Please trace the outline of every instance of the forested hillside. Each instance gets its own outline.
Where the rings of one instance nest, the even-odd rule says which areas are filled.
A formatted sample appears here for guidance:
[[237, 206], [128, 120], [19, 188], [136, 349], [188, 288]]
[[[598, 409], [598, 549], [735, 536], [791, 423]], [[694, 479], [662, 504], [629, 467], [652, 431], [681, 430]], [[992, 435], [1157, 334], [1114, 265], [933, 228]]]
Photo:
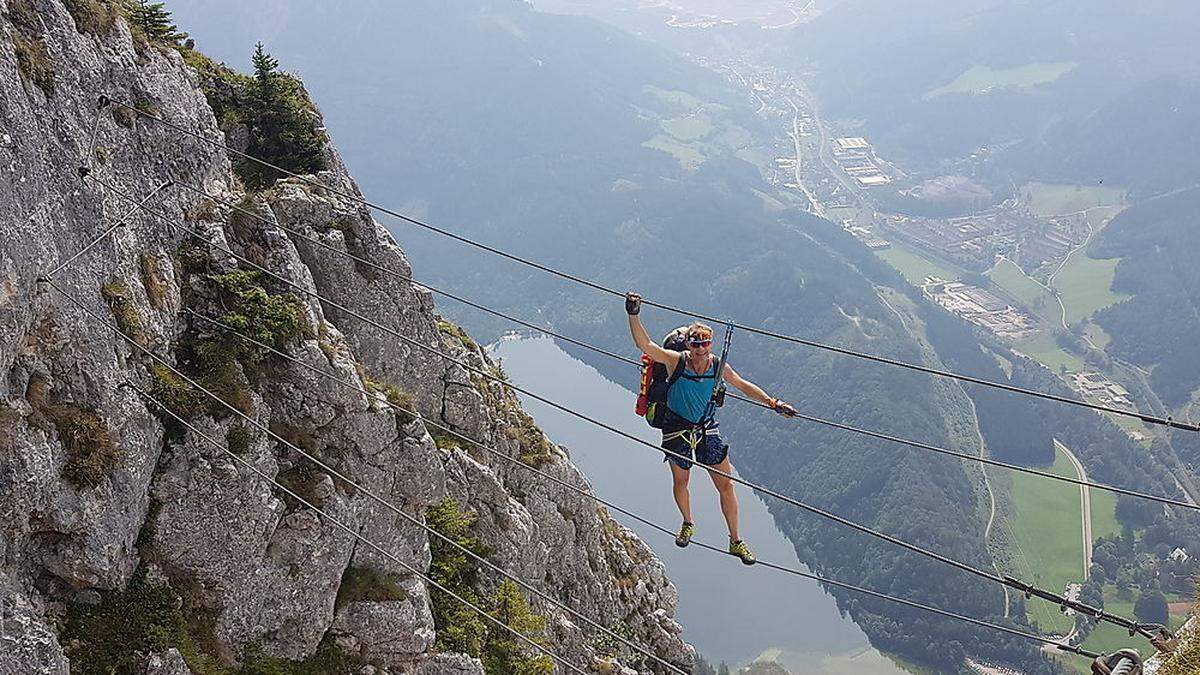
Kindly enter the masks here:
[[1106, 350], [1112, 355], [1152, 370], [1149, 379], [1154, 391], [1169, 406], [1178, 407], [1187, 403], [1200, 384], [1200, 360], [1196, 354], [1196, 338], [1200, 333], [1200, 315], [1196, 304], [1200, 294], [1200, 269], [1196, 266], [1195, 253], [1200, 243], [1200, 189], [1193, 189], [1142, 203], [1119, 215], [1094, 243], [1096, 256], [1122, 258], [1116, 269], [1112, 290], [1132, 295], [1130, 299], [1100, 312], [1096, 319], [1114, 338]]

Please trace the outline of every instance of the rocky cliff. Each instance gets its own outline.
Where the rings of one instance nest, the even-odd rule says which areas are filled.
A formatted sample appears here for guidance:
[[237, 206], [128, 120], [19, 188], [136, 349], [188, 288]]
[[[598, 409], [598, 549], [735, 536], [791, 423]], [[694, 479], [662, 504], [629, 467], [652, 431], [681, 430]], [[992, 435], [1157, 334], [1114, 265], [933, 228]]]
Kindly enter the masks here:
[[[235, 175], [227, 152], [112, 107], [97, 112], [101, 95], [151, 108], [176, 124], [225, 141], [198, 78], [176, 49], [145, 44], [104, 1], [0, 0], [0, 476], [0, 673], [91, 671], [98, 629], [112, 628], [115, 643], [144, 638], [129, 633], [148, 621], [159, 650], [138, 655], [128, 672], [234, 672], [249, 654], [299, 661], [334, 647], [360, 672], [482, 672], [481, 661], [438, 650], [428, 585], [235, 462], [226, 449], [301, 493], [359, 533], [421, 571], [431, 566], [428, 534], [231, 413], [194, 397], [195, 392], [39, 280], [131, 210], [102, 180], [140, 199], [168, 180], [198, 186], [222, 199], [201, 199], [176, 183], [152, 195], [148, 204], [171, 220], [138, 212], [54, 278], [56, 284], [93, 311], [115, 321], [150, 351], [198, 377], [262, 425], [419, 519], [448, 496], [476, 518], [471, 531], [493, 561], [605, 626], [613, 626], [677, 664], [693, 657], [673, 619], [676, 593], [651, 550], [590, 500], [435, 432], [424, 420], [446, 424], [575, 485], [588, 486], [563, 449], [548, 443], [505, 388], [319, 301], [252, 274], [220, 248], [226, 246], [298, 285], [481, 369], [492, 365], [470, 338], [441, 322], [428, 292], [287, 234], [280, 224], [405, 276], [410, 265], [385, 229], [355, 202], [292, 179], [249, 194]], [[363, 395], [270, 354], [210, 353], [231, 346], [191, 313], [228, 316], [246, 299], [288, 309], [292, 330], [272, 336], [291, 356], [381, 394]], [[546, 645], [580, 663], [603, 669], [650, 668], [557, 608], [533, 598], [533, 609], [547, 617]], [[218, 448], [147, 404], [127, 382], [187, 409], [190, 423], [225, 446]], [[333, 148], [326, 145], [319, 183], [357, 195], [357, 188]], [[384, 578], [391, 593], [347, 593], [348, 584]], [[411, 420], [384, 404], [384, 395], [415, 406], [421, 417]], [[485, 598], [500, 581], [483, 569], [479, 594]], [[224, 201], [238, 202], [259, 218], [236, 218]], [[178, 620], [151, 622], [153, 607]], [[92, 164], [92, 178], [80, 179], [82, 164]], [[172, 223], [203, 234], [199, 241]]]

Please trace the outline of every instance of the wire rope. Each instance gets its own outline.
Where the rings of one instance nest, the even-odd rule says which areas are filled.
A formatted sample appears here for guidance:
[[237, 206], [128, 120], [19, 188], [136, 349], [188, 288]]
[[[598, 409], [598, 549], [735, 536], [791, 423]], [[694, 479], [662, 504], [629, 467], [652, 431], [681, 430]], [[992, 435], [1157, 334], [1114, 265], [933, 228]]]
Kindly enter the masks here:
[[[666, 527], [625, 509], [580, 487], [528, 464], [445, 424], [422, 416], [416, 409], [403, 406], [382, 397], [379, 401], [396, 411], [422, 419], [423, 423], [457, 438], [499, 459], [583, 496], [624, 515], [656, 531], [673, 537], [675, 533]], [[1034, 634], [959, 614], [910, 600], [889, 595], [844, 582], [837, 581], [780, 564], [759, 560], [757, 565], [915, 608], [1051, 645], [1063, 651], [1095, 659], [1099, 654]], [[186, 313], [216, 326], [259, 348], [266, 350], [287, 361], [327, 379], [347, 389], [361, 393], [369, 397], [374, 396], [370, 391], [332, 373], [305, 362], [294, 356], [240, 332], [234, 327], [188, 308]], [[737, 557], [728, 551], [693, 538], [691, 543], [726, 556]]]
[[[722, 324], [732, 323], [735, 328], [768, 337], [838, 354], [935, 376], [943, 377], [1069, 405], [1091, 409], [1096, 411], [1138, 419], [1146, 423], [1190, 431], [1200, 431], [1200, 425], [1177, 421], [1169, 416], [1165, 418], [1098, 404], [959, 373], [850, 349], [726, 320], [692, 310], [682, 308], [646, 299], [644, 304], [682, 315]], [[608, 294], [623, 297], [624, 293], [596, 282], [508, 252], [414, 218], [368, 200], [362, 196], [320, 183], [312, 178], [283, 168], [273, 163], [227, 145], [147, 111], [120, 101], [114, 101], [116, 105], [159, 123], [166, 127], [300, 181], [327, 191], [403, 221], [510, 260]]]
[[45, 280], [48, 284], [96, 321], [100, 322], [171, 373], [244, 420], [258, 430], [301, 455], [334, 477], [366, 495], [374, 502], [443, 541], [488, 568], [615, 640], [659, 663], [671, 671], [686, 675], [686, 671], [654, 654], [648, 650], [584, 615], [474, 552], [404, 511], [369, 488], [362, 485], [308, 451], [282, 437], [232, 404], [217, 395], [141, 344], [58, 287], [52, 280]]
[[[529, 322], [419, 281], [409, 276], [327, 243], [300, 230], [283, 224], [188, 183], [178, 182], [179, 187], [220, 204], [240, 214], [281, 230], [330, 252], [370, 267], [381, 273], [412, 284], [495, 316], [605, 356], [641, 368], [641, 362]], [[1184, 501], [1053, 473], [993, 459], [989, 457], [964, 453], [921, 442], [797, 412], [789, 417], [849, 432], [958, 458], [1080, 486], [1103, 490], [1173, 506], [1200, 511], [1200, 505]], [[771, 406], [730, 391], [731, 398], [769, 410]]]
[[270, 476], [214, 439], [210, 437], [149, 393], [128, 381], [128, 386], [201, 438], [224, 452], [260, 478], [272, 484], [343, 531], [439, 590], [445, 593], [475, 612], [484, 619], [580, 675], [586, 675], [586, 671], [572, 661], [566, 659], [530, 637], [501, 621], [482, 608], [427, 575], [333, 516], [323, 511], [274, 477]]
[[[1036, 596], [1104, 621], [1115, 624], [1149, 638], [1155, 637], [1148, 629], [1153, 628], [1165, 634], [1166, 628], [1158, 624], [1141, 624], [1037, 587], [1010, 576], [1000, 576], [908, 542], [723, 471], [707, 467], [708, 472], [724, 477], [813, 514], [976, 576], [1020, 590], [1028, 596]], [[278, 280], [283, 284], [374, 327], [424, 351], [434, 354], [469, 371], [474, 372], [598, 427], [670, 456], [689, 461], [688, 457], [654, 445], [594, 418], [548, 399], [486, 371], [459, 360], [433, 347], [371, 319], [341, 304], [286, 278], [224, 246], [213, 243], [197, 232], [179, 224], [172, 223], [171, 217], [159, 211], [142, 206], [144, 211], [161, 219], [169, 226], [190, 234], [210, 246]], [[134, 200], [106, 182], [100, 181], [116, 194], [129, 201]]]

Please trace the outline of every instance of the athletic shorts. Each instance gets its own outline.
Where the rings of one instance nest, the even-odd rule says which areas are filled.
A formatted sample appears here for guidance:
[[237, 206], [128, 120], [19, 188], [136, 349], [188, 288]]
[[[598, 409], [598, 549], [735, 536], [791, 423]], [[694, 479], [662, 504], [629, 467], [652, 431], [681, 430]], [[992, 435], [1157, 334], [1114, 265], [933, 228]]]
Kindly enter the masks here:
[[[684, 437], [677, 437], [670, 440], [664, 440], [660, 445], [665, 449], [689, 459], [686, 460], [664, 452], [664, 461], [671, 461], [677, 466], [685, 470], [690, 470], [694, 462], [709, 466], [714, 466], [723, 462], [728, 455], [728, 447], [719, 436], [717, 423], [713, 421], [706, 428], [702, 439], [697, 443], [694, 452], [690, 443]], [[663, 430], [664, 437], [677, 430]]]

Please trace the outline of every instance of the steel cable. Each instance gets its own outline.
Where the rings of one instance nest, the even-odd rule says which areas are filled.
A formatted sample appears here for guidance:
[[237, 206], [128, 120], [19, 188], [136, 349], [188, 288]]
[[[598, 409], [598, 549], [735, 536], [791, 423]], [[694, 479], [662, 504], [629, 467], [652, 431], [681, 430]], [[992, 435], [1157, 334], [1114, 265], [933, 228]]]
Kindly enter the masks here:
[[404, 511], [372, 490], [358, 483], [311, 453], [282, 437], [197, 382], [161, 357], [120, 330], [118, 326], [107, 321], [60, 288], [49, 278], [44, 281], [92, 318], [110, 329], [127, 342], [194, 388], [244, 420], [258, 430], [301, 455], [331, 475], [366, 495], [374, 502], [450, 545], [464, 554], [574, 617], [669, 669], [682, 675], [686, 675], [686, 671], [654, 654], [577, 611], [474, 552]]
[[[281, 230], [330, 252], [370, 267], [381, 273], [412, 284], [495, 316], [605, 356], [640, 368], [642, 364], [638, 361], [518, 318], [416, 280], [411, 277], [322, 241], [318, 238], [252, 211], [188, 183], [176, 182], [179, 187], [214, 201], [240, 214]], [[980, 456], [960, 452], [925, 443], [801, 413], [789, 417], [853, 433], [971, 461], [1050, 479], [1079, 486], [1103, 490], [1187, 509], [1200, 510], [1200, 505], [1120, 487], [1073, 478]], [[767, 404], [730, 392], [728, 397], [771, 411]]]
[[[733, 323], [735, 328], [767, 337], [826, 351], [918, 372], [952, 379], [1106, 413], [1135, 418], [1144, 422], [1189, 431], [1200, 431], [1200, 425], [1180, 422], [1169, 416], [1165, 418], [1093, 403], [946, 370], [867, 353], [725, 320], [695, 311], [649, 300], [643, 300], [644, 304], [682, 315], [720, 324]], [[502, 257], [596, 290], [620, 297], [626, 293], [590, 280], [505, 251], [433, 225], [372, 202], [361, 196], [323, 184], [308, 176], [296, 173], [169, 121], [162, 117], [118, 100], [115, 104], [181, 133], [310, 185], [317, 187], [403, 221]]]
[[[584, 669], [498, 619], [474, 603], [464, 598], [377, 544], [343, 522], [322, 510], [273, 477], [260, 470], [251, 463], [206, 434], [147, 392], [130, 382], [125, 383], [146, 400], [152, 403], [201, 438], [224, 452], [265, 481], [273, 484], [294, 499], [330, 522], [335, 526], [424, 581], [453, 598], [478, 614], [484, 619], [580, 675], [587, 675]], [[137, 344], [118, 330], [118, 334], [122, 335], [132, 344]]]
[[[902, 548], [988, 580], [1017, 589], [1029, 596], [1035, 595], [1059, 605], [1120, 626], [1149, 638], [1155, 637], [1150, 628], [1166, 633], [1165, 627], [1157, 624], [1142, 624], [1110, 614], [1105, 611], [1045, 590], [1009, 576], [1003, 576], [983, 570], [876, 530], [723, 471], [707, 467], [708, 472], [724, 477], [801, 509]], [[142, 206], [143, 211], [159, 218], [170, 227], [183, 231], [255, 269], [298, 291], [422, 350], [438, 356], [467, 370], [478, 374], [596, 426], [658, 452], [688, 461], [690, 458], [654, 445], [603, 422], [527, 390], [486, 371], [459, 360], [439, 350], [377, 322], [345, 306], [282, 276], [226, 247], [213, 243], [197, 232], [182, 225], [173, 223], [171, 217], [159, 211]], [[116, 194], [128, 201], [135, 201], [111, 184], [100, 181]]]
[[[625, 509], [584, 489], [528, 464], [445, 424], [422, 416], [415, 408], [407, 408], [384, 398], [379, 398], [365, 388], [306, 362], [272, 346], [257, 340], [214, 318], [186, 309], [185, 313], [212, 324], [245, 341], [345, 388], [375, 398], [395, 411], [420, 418], [424, 424], [449, 434], [505, 462], [581, 495], [670, 537], [676, 534], [666, 527]], [[1068, 644], [1047, 639], [1038, 635], [985, 621], [824, 577], [780, 564], [759, 560], [756, 564], [772, 569], [904, 605], [1048, 644], [1064, 651], [1095, 659], [1098, 654]], [[737, 557], [728, 551], [693, 538], [692, 544], [731, 557]]]

